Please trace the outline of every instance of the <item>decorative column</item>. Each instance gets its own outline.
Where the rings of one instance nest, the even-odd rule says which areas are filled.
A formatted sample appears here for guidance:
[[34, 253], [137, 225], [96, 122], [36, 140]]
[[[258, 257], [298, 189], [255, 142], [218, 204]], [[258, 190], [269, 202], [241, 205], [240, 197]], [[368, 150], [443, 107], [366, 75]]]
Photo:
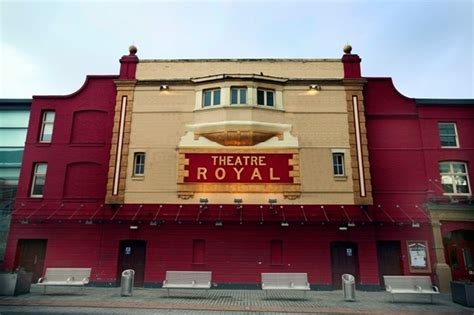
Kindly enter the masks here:
[[444, 252], [444, 248], [442, 235], [441, 230], [441, 224], [439, 220], [432, 219], [432, 224], [431, 222], [433, 237], [433, 249], [435, 253], [436, 257], [436, 262], [434, 266], [434, 269], [438, 285], [441, 292], [446, 293], [450, 292], [450, 283], [452, 280], [452, 276], [450, 266], [446, 262]]
[[351, 53], [352, 47], [348, 44], [343, 49], [344, 53], [342, 60], [344, 68], [344, 87], [346, 94], [348, 121], [349, 130], [350, 154], [353, 178], [354, 200], [355, 204], [364, 205], [369, 205], [373, 203], [371, 181], [369, 157], [367, 139], [367, 135], [363, 89], [367, 81], [361, 75], [360, 64], [361, 60], [359, 56]]
[[121, 204], [124, 202], [125, 190], [125, 182], [127, 173], [128, 155], [128, 151], [130, 140], [132, 113], [133, 101], [136, 82], [135, 76], [137, 64], [140, 61], [136, 55], [138, 49], [133, 45], [129, 47], [129, 55], [123, 56], [120, 60], [121, 65], [119, 79], [115, 81], [117, 90], [116, 99], [115, 114], [110, 156], [108, 177], [106, 202], [110, 204]]

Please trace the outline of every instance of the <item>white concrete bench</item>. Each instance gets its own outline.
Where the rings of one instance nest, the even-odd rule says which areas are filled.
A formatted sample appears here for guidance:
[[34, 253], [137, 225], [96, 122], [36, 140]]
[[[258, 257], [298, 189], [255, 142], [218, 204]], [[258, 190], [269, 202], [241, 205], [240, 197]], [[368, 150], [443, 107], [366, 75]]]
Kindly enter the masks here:
[[162, 287], [167, 289], [169, 297], [170, 289], [204, 289], [208, 290], [211, 288], [211, 284], [212, 272], [208, 271], [166, 271], [166, 278], [163, 283]]
[[390, 293], [392, 297], [392, 302], [394, 302], [394, 294], [422, 294], [429, 295], [431, 303], [433, 303], [433, 298], [432, 298], [434, 294], [439, 294], [439, 288], [433, 285], [430, 276], [383, 276], [385, 284], [386, 291]]
[[262, 289], [267, 291], [268, 290], [300, 290], [304, 292], [304, 297], [306, 297], [306, 291], [310, 291], [310, 286], [307, 277], [307, 273], [261, 273]]
[[83, 287], [89, 283], [89, 279], [91, 274], [91, 268], [47, 268], [44, 277], [39, 278], [37, 285], [45, 287], [43, 293], [46, 293], [46, 288], [49, 286], [60, 286]]

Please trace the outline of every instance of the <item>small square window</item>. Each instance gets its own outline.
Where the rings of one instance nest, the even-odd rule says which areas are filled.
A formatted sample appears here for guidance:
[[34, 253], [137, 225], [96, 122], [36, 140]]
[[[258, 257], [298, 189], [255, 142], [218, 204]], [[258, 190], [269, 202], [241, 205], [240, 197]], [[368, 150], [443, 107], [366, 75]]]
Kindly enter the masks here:
[[210, 89], [208, 90], [204, 90], [203, 93], [203, 107], [205, 107], [215, 105], [220, 105], [221, 101], [220, 102], [221, 96], [221, 90], [219, 89]]
[[53, 127], [54, 127], [55, 113], [54, 111], [44, 111], [42, 117], [41, 129], [40, 134], [39, 141], [43, 143], [50, 143], [52, 139]]
[[145, 153], [141, 152], [138, 152], [134, 154], [133, 177], [134, 176], [144, 176], [145, 164]]
[[34, 166], [34, 170], [31, 187], [31, 192], [30, 196], [33, 197], [43, 197], [43, 193], [44, 189], [45, 181], [47, 170], [47, 163], [35, 163]]
[[232, 87], [231, 90], [231, 104], [246, 104], [247, 94], [247, 88], [245, 87]]
[[257, 89], [257, 104], [260, 105], [269, 106], [273, 107], [275, 102], [274, 101], [274, 97], [275, 91], [273, 90]]
[[438, 125], [440, 141], [441, 143], [441, 147], [443, 147], [447, 148], [451, 147], [455, 148], [459, 146], [458, 143], [457, 132], [455, 123], [439, 123]]
[[333, 175], [336, 176], [343, 176], [345, 175], [344, 168], [344, 153], [334, 153], [332, 154], [333, 162]]

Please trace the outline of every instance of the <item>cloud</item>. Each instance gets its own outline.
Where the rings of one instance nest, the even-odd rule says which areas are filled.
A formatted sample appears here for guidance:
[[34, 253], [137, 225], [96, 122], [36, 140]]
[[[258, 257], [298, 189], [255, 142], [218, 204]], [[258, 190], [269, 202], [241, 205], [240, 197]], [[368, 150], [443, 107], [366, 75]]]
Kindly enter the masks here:
[[2, 71], [0, 73], [0, 98], [31, 98], [34, 93], [37, 92], [47, 90], [47, 86], [42, 78], [42, 70], [27, 53], [20, 50], [15, 47], [3, 42], [1, 43], [0, 58], [0, 63]]

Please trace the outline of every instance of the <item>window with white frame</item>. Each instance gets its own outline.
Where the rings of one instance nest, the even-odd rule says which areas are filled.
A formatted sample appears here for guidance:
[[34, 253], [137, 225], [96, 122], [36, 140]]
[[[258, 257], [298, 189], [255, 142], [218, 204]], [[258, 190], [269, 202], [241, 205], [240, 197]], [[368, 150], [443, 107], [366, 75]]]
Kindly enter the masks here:
[[455, 147], [459, 147], [457, 134], [456, 125], [455, 123], [439, 123], [438, 126], [441, 145], [441, 147], [445, 147], [447, 148], [452, 147], [457, 148]]
[[143, 152], [136, 152], [138, 153], [134, 153], [134, 159], [133, 172], [133, 176], [144, 176], [145, 166], [145, 153]]
[[257, 105], [269, 106], [273, 107], [275, 103], [275, 92], [274, 90], [262, 89], [257, 89]]
[[39, 141], [45, 143], [49, 143], [51, 142], [54, 124], [55, 116], [55, 112], [53, 111], [44, 111], [42, 117], [41, 131], [40, 134]]
[[343, 176], [345, 175], [344, 168], [344, 153], [332, 153], [333, 167], [333, 175], [336, 176]]
[[47, 163], [35, 163], [34, 165], [34, 169], [31, 188], [31, 192], [30, 196], [33, 197], [43, 197], [43, 193], [44, 189], [46, 175], [47, 169]]
[[202, 100], [203, 107], [206, 107], [216, 105], [220, 105], [221, 103], [221, 89], [219, 88], [217, 89], [213, 89], [203, 90], [203, 102]]
[[439, 162], [439, 169], [442, 187], [444, 195], [470, 195], [470, 187], [468, 177], [467, 168], [467, 164], [462, 162], [447, 161], [445, 162]]
[[247, 104], [247, 88], [245, 87], [232, 87], [231, 90], [231, 103], [232, 105], [237, 104]]

